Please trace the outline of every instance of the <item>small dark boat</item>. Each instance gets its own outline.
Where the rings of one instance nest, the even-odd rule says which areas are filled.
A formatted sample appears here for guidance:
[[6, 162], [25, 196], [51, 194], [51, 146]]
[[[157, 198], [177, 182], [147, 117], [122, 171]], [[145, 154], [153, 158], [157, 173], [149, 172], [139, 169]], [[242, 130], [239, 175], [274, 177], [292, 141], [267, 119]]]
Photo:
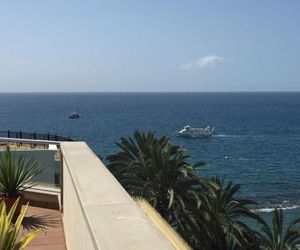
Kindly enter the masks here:
[[74, 112], [70, 114], [69, 117], [71, 119], [81, 118], [79, 117], [81, 116], [78, 112]]

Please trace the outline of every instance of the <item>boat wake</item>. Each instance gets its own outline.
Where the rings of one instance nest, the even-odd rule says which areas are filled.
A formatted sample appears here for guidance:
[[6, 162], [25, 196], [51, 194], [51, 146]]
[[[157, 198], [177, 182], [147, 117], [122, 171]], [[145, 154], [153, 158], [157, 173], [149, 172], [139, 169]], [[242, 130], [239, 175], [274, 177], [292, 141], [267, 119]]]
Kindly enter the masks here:
[[219, 134], [215, 134], [217, 135], [212, 135], [212, 137], [217, 138], [230, 138], [241, 137], [238, 135], [233, 135]]
[[286, 206], [287, 207], [280, 205], [278, 206], [270, 207], [255, 209], [250, 210], [253, 212], [262, 213], [269, 213], [274, 211], [276, 207], [277, 208], [278, 208], [282, 210], [291, 210], [295, 209], [300, 208], [300, 205]]

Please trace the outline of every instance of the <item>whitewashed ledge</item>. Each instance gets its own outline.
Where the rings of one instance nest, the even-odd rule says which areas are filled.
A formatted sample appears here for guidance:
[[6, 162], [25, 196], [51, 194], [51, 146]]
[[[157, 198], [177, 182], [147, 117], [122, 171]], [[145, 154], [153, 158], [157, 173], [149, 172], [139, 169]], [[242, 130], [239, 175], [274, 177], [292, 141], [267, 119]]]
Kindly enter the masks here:
[[63, 220], [67, 249], [106, 249], [112, 250], [129, 249], [160, 249], [176, 249], [138, 206], [88, 146], [83, 142], [61, 142], [63, 181], [62, 194]]

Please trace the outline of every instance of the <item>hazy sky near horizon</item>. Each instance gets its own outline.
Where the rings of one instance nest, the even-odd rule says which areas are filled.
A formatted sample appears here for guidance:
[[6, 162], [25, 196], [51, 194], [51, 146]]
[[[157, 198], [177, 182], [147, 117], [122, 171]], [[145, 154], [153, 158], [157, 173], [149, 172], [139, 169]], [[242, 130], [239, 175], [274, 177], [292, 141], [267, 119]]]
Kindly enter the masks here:
[[0, 92], [15, 92], [98, 91], [300, 91], [300, 85], [300, 14], [300, 1], [258, 0], [245, 1], [233, 0], [208, 1], [196, 0], [183, 1], [167, 0], [136, 1], [118, 0], [103, 1], [49, 0], [42, 1], [34, 0], [23, 1], [0, 1]]

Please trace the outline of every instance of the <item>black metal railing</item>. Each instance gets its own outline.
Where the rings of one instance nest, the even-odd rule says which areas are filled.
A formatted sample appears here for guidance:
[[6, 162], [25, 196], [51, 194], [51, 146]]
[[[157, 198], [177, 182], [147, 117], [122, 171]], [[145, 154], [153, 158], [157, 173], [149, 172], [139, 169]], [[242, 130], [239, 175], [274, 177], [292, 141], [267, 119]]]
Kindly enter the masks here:
[[34, 133], [19, 131], [18, 132], [14, 131], [6, 130], [8, 131], [0, 131], [0, 137], [14, 138], [19, 139], [24, 139], [39, 140], [58, 141], [74, 141], [76, 140], [72, 139], [69, 137], [60, 136], [56, 134], [44, 133], [40, 133], [32, 132]]

